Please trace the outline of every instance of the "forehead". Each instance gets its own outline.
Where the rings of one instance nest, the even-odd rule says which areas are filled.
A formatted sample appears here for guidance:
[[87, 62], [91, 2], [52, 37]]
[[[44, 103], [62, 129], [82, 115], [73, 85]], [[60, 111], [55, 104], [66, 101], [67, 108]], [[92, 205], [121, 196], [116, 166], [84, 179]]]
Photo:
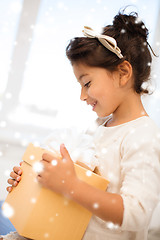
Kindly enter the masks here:
[[81, 63], [74, 63], [73, 66], [73, 71], [78, 81], [81, 80], [82, 77], [85, 76], [92, 74], [94, 71], [94, 67], [91, 67]]

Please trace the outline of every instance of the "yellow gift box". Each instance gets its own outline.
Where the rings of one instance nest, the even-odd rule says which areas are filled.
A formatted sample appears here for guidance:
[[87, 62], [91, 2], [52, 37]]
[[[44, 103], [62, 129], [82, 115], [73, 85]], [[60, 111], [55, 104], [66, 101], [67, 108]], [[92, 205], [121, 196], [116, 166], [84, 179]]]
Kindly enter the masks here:
[[[25, 237], [37, 240], [42, 240], [46, 239], [51, 240], [78, 240], [82, 239], [88, 224], [92, 215], [93, 214], [80, 205], [70, 200], [59, 194], [53, 192], [43, 187], [38, 183], [36, 179], [37, 173], [33, 169], [33, 165], [35, 162], [39, 162], [42, 158], [43, 153], [52, 153], [40, 147], [36, 147], [31, 143], [27, 148], [25, 153], [24, 153], [22, 166], [21, 167], [23, 172], [21, 181], [16, 188], [14, 188], [12, 192], [8, 194], [6, 199], [3, 205], [4, 212], [7, 205], [13, 210], [13, 214], [9, 218], [12, 223], [20, 235]], [[94, 173], [90, 174], [86, 174], [87, 170], [84, 168], [74, 163], [75, 170], [78, 178], [95, 187], [104, 191], [105, 191], [107, 187], [109, 182], [105, 179], [98, 175]]]

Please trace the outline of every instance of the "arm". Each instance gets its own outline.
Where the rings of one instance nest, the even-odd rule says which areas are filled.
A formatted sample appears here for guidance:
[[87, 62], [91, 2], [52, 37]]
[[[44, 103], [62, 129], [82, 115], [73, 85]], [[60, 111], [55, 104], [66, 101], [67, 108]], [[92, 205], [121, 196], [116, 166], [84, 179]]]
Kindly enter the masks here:
[[110, 221], [114, 223], [115, 224], [121, 225], [123, 220], [123, 201], [120, 195], [112, 193], [104, 192], [84, 182], [77, 179], [74, 183], [73, 186], [73, 191], [74, 193], [69, 195], [71, 199], [83, 206], [93, 213], [93, 214], [106, 221]]
[[75, 172], [73, 163], [67, 150], [62, 144], [60, 149], [63, 159], [57, 159], [57, 164], [54, 159], [52, 155], [46, 154], [43, 155], [43, 159], [44, 171], [38, 175], [38, 181], [45, 187], [51, 190], [64, 195], [68, 197], [81, 205], [86, 208], [94, 214], [99, 217], [106, 221], [110, 221], [116, 224], [121, 225], [123, 220], [123, 201], [120, 195], [104, 192], [78, 179]]

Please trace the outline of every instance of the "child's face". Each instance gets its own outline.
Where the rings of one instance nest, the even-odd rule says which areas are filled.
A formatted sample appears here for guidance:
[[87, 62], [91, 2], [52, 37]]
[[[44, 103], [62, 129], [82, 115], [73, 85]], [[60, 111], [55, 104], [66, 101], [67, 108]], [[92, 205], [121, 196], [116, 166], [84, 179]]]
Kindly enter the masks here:
[[90, 67], [86, 65], [80, 63], [77, 63], [73, 64], [73, 70], [76, 77], [78, 81], [81, 85], [81, 94], [80, 98], [82, 101], [86, 101], [86, 103], [92, 106], [92, 110], [96, 112], [99, 117], [104, 117], [109, 115], [117, 110], [121, 103], [122, 99], [124, 96], [122, 89], [119, 86], [119, 72], [117, 71], [113, 73], [110, 72], [105, 69], [96, 67]]

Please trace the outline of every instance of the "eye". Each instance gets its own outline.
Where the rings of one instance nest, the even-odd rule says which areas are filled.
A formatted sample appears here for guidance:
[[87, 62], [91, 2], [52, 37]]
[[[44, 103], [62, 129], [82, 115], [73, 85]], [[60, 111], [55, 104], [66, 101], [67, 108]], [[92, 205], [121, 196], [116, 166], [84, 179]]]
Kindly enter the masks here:
[[85, 87], [89, 87], [91, 82], [90, 80], [89, 82], [88, 82], [83, 86]]

